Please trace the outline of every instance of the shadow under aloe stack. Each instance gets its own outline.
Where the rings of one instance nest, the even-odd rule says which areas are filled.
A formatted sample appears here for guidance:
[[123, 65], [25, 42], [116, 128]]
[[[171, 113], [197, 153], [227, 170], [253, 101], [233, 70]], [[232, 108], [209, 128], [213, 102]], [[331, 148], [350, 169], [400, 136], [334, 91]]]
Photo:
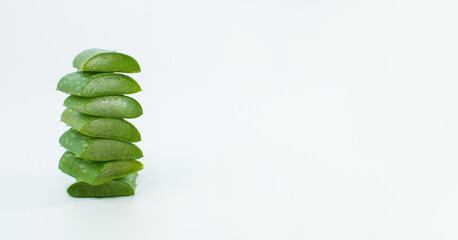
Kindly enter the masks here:
[[142, 90], [139, 85], [133, 78], [120, 73], [137, 73], [141, 70], [137, 60], [125, 54], [101, 49], [88, 49], [77, 55], [73, 62], [73, 66], [79, 70], [69, 74], [60, 79], [57, 90], [71, 95], [63, 102], [66, 109], [62, 115], [61, 120], [72, 128], [60, 137], [59, 144], [67, 150], [59, 161], [59, 169], [78, 180], [67, 189], [68, 194], [74, 197], [109, 197], [135, 195], [137, 172], [143, 169], [143, 164], [135, 159], [143, 157], [142, 151], [133, 142], [141, 142], [141, 135], [135, 126], [123, 118], [136, 118], [144, 114], [141, 106], [135, 99], [123, 95], [136, 93]]

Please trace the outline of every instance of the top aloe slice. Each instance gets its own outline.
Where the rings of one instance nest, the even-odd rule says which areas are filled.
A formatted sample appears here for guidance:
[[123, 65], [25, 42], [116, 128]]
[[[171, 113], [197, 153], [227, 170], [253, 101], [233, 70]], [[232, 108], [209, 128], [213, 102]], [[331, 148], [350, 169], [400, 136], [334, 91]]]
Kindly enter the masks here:
[[92, 97], [112, 95], [132, 94], [141, 91], [140, 85], [132, 78], [124, 74], [110, 73], [104, 73], [74, 72], [62, 77], [58, 83], [57, 90], [73, 95], [85, 97]]
[[117, 140], [98, 138], [90, 137], [82, 134], [74, 130], [70, 129], [60, 137], [59, 142], [64, 148], [73, 153], [78, 157], [83, 159], [95, 161], [127, 160], [134, 160], [143, 157], [143, 154], [139, 147], [131, 143]]
[[85, 50], [76, 56], [73, 62], [73, 66], [79, 70], [83, 71], [96, 72], [116, 72], [133, 73], [137, 73], [141, 71], [141, 69], [137, 61], [133, 58], [125, 54], [113, 51], [94, 48]]
[[110, 197], [125, 196], [134, 195], [136, 186], [136, 179], [139, 173], [133, 173], [122, 178], [113, 180], [100, 185], [93, 185], [80, 181], [78, 181], [70, 186], [67, 190], [68, 194], [73, 197], [97, 197], [95, 198]]

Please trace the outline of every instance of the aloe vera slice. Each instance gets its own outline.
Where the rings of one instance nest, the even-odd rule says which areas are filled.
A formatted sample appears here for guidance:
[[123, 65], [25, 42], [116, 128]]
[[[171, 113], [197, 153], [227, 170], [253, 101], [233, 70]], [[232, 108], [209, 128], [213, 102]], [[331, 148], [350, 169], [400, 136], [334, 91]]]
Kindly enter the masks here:
[[63, 155], [59, 163], [59, 168], [65, 173], [81, 181], [88, 183], [92, 185], [97, 185], [102, 184], [111, 180], [123, 177], [143, 169], [143, 164], [138, 161], [127, 160], [123, 160], [104, 162], [98, 162], [86, 160], [77, 157], [72, 152], [66, 151]]
[[79, 70], [85, 71], [96, 72], [116, 72], [133, 73], [137, 73], [141, 71], [140, 67], [137, 61], [133, 58], [125, 54], [113, 51], [94, 48], [85, 50], [76, 56], [73, 62], [73, 66]]
[[70, 186], [67, 190], [68, 194], [74, 197], [95, 197], [99, 198], [104, 197], [110, 197], [123, 196], [134, 195], [135, 193], [137, 173], [133, 173], [122, 178], [113, 180], [99, 185], [93, 185], [80, 181], [78, 181]]
[[69, 96], [64, 102], [64, 106], [75, 110], [82, 113], [90, 115], [103, 117], [124, 118], [136, 118], [142, 115], [143, 111], [141, 105], [134, 99], [130, 97], [124, 96], [107, 96], [95, 97], [91, 98], [74, 96]]
[[98, 117], [87, 115], [71, 109], [67, 109], [62, 113], [61, 120], [64, 122], [75, 130], [83, 134], [91, 137], [106, 138], [129, 142], [136, 142], [141, 141], [141, 136], [139, 132], [134, 125], [125, 120], [116, 118], [106, 118]]
[[141, 91], [140, 85], [132, 78], [123, 74], [113, 73], [104, 73], [74, 72], [62, 77], [58, 83], [57, 90], [73, 95], [87, 97], [93, 97], [111, 95], [133, 94]]
[[98, 138], [90, 137], [82, 134], [72, 129], [67, 131], [60, 137], [59, 142], [64, 148], [73, 153], [78, 157], [88, 160], [97, 161], [124, 160], [134, 160], [143, 157], [142, 151], [135, 145], [131, 143], [117, 140]]

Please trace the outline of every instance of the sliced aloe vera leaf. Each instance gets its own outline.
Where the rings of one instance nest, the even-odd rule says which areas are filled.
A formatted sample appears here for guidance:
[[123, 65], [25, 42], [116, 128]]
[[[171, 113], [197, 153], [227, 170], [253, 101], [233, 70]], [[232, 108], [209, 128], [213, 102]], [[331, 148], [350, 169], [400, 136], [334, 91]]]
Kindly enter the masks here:
[[89, 98], [87, 97], [69, 96], [64, 102], [64, 106], [75, 110], [82, 113], [90, 115], [103, 117], [122, 118], [136, 118], [142, 115], [143, 111], [141, 105], [134, 99], [130, 97], [124, 96], [109, 96], [93, 97]]
[[127, 121], [122, 119], [114, 118], [108, 118], [98, 117], [87, 115], [71, 109], [67, 109], [62, 113], [61, 120], [64, 122], [75, 130], [87, 136], [101, 138], [106, 138], [129, 142], [136, 142], [141, 141], [141, 136], [139, 132], [135, 126]]
[[134, 160], [143, 157], [142, 151], [135, 145], [131, 143], [117, 140], [98, 138], [90, 137], [82, 134], [72, 129], [70, 129], [61, 136], [59, 140], [60, 145], [76, 155], [76, 156], [87, 160], [98, 161], [125, 160]]
[[60, 160], [59, 164], [59, 168], [65, 173], [75, 178], [80, 181], [88, 183], [92, 185], [97, 185], [105, 183], [111, 180], [120, 178], [128, 175], [143, 169], [143, 165], [141, 162], [133, 160], [121, 160], [105, 162], [98, 162], [86, 160], [77, 157], [72, 152], [67, 151], [63, 155]]
[[78, 72], [74, 72], [62, 77], [58, 83], [57, 90], [73, 95], [87, 97], [92, 97], [112, 95], [132, 94], [141, 91], [140, 85], [132, 78], [123, 74], [113, 73], [100, 73]]
[[67, 190], [68, 194], [74, 197], [98, 197], [96, 198], [108, 197], [125, 196], [134, 195], [135, 193], [137, 173], [133, 173], [122, 178], [113, 180], [99, 185], [93, 185], [80, 181], [78, 181], [70, 186]]
[[141, 71], [141, 69], [138, 63], [135, 59], [128, 55], [121, 53], [113, 51], [94, 48], [85, 50], [76, 56], [73, 62], [73, 66], [79, 70], [85, 71], [96, 72], [116, 72], [133, 73], [137, 73]]

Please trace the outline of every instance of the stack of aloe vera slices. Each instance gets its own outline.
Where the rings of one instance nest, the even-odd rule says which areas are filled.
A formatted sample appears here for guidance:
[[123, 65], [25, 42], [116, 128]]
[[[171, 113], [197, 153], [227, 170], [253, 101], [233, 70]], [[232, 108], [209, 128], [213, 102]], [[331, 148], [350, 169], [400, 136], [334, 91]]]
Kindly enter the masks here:
[[101, 49], [88, 49], [77, 55], [72, 64], [78, 71], [67, 75], [60, 79], [57, 90], [71, 95], [63, 102], [66, 109], [62, 115], [61, 120], [72, 128], [61, 136], [59, 142], [66, 150], [59, 162], [59, 169], [78, 180], [67, 189], [68, 194], [74, 197], [108, 197], [133, 195], [135, 192], [137, 172], [143, 168], [143, 164], [135, 159], [143, 158], [143, 152], [133, 143], [141, 141], [141, 136], [136, 127], [123, 118], [137, 118], [143, 114], [141, 105], [134, 99], [123, 95], [136, 93], [142, 90], [139, 85], [133, 78], [120, 73], [137, 73], [141, 70], [137, 60], [125, 54]]

